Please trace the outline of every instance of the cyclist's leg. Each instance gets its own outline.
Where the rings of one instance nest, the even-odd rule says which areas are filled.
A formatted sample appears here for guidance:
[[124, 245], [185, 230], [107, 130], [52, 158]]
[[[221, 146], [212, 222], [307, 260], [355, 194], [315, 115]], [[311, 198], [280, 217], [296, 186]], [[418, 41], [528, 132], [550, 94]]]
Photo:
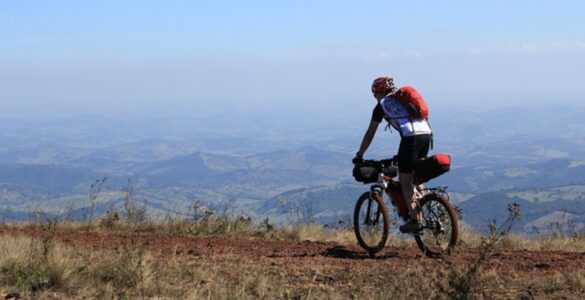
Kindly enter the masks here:
[[427, 156], [429, 151], [431, 136], [429, 135], [418, 135], [414, 136], [401, 138], [401, 141], [398, 153], [399, 179], [403, 193], [409, 212], [410, 217], [414, 219], [419, 219], [417, 198], [415, 199], [415, 186], [413, 182], [413, 176], [414, 164], [416, 160]]
[[399, 171], [399, 181], [401, 186], [404, 199], [409, 210], [409, 216], [414, 219], [417, 219], [416, 208], [416, 204], [413, 200], [414, 192], [414, 186], [412, 182], [414, 163], [417, 157], [416, 144], [416, 136], [412, 136], [408, 137], [402, 137], [397, 155]]
[[414, 197], [415, 192], [414, 189], [415, 187], [412, 182], [412, 177], [413, 177], [412, 173], [405, 173], [401, 172], [399, 175], [399, 179], [401, 186], [404, 198], [409, 211], [409, 216], [413, 219], [417, 219], [416, 208], [417, 206]]
[[[419, 159], [427, 157], [429, 152], [431, 143], [432, 137], [431, 135], [418, 135], [417, 138], [416, 145], [418, 149], [417, 150], [418, 154], [417, 155], [417, 159]], [[416, 189], [421, 192], [424, 188], [424, 184], [420, 184], [416, 185]]]

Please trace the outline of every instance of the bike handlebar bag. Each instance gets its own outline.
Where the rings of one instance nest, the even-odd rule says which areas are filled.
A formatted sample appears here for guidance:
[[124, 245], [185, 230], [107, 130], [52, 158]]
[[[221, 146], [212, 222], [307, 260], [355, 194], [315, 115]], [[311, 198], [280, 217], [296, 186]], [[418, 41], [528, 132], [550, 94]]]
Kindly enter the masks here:
[[414, 173], [415, 183], [418, 184], [424, 183], [445, 173], [450, 170], [451, 161], [451, 157], [446, 154], [437, 154], [432, 156], [424, 158], [419, 159], [415, 162], [414, 167]]
[[370, 183], [377, 182], [378, 178], [378, 173], [379, 173], [378, 169], [372, 166], [356, 165], [355, 165], [353, 169], [353, 177], [354, 177], [356, 181], [364, 183]]

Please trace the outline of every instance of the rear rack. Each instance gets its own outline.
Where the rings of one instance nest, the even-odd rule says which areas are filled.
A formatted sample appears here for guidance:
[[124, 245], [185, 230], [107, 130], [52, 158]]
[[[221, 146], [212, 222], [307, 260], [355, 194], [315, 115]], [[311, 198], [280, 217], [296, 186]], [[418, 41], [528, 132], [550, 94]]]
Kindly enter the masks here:
[[439, 194], [444, 197], [449, 201], [449, 196], [446, 190], [447, 190], [448, 186], [436, 186], [438, 187], [425, 188], [422, 190], [426, 193], [424, 194], [432, 193]]

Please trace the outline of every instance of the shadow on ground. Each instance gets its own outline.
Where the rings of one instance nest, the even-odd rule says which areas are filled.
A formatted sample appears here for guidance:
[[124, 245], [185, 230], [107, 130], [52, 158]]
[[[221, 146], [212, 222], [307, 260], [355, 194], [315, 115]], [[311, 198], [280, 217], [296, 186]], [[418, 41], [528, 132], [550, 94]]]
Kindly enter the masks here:
[[386, 259], [398, 256], [398, 252], [387, 252], [380, 255], [377, 255], [373, 257], [368, 254], [367, 252], [361, 251], [358, 252], [347, 248], [343, 246], [335, 246], [325, 250], [322, 255], [326, 257], [338, 258], [351, 259]]

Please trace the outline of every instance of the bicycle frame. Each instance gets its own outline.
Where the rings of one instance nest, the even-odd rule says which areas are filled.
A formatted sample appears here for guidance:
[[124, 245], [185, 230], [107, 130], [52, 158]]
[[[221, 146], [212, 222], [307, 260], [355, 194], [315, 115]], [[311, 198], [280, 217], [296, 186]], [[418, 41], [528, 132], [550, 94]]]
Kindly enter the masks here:
[[403, 218], [406, 221], [409, 217], [408, 208], [402, 193], [402, 189], [399, 182], [390, 177], [380, 173], [378, 183], [374, 184], [369, 188], [372, 193], [378, 193], [382, 195], [384, 190], [390, 199], [399, 216]]

